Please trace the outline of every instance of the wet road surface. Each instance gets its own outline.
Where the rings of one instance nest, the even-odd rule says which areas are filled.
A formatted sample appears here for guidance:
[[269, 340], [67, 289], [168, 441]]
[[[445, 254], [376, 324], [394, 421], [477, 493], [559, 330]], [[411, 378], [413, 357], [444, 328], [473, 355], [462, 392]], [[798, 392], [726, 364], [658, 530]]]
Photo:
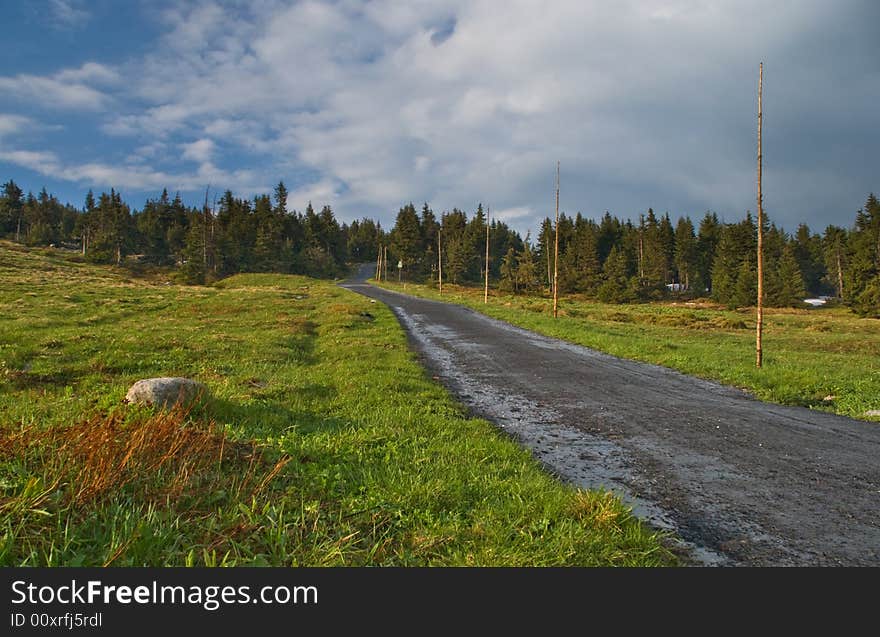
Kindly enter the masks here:
[[742, 391], [686, 376], [662, 367], [625, 360], [527, 331], [459, 306], [402, 295], [366, 284], [372, 265], [342, 286], [387, 304], [396, 314], [427, 369], [475, 414], [488, 419], [517, 439], [560, 478], [586, 488], [603, 487], [618, 493], [640, 517], [659, 528], [671, 530], [683, 538], [687, 558], [698, 564], [744, 565], [880, 565], [880, 425], [794, 407], [786, 407], [757, 401]]

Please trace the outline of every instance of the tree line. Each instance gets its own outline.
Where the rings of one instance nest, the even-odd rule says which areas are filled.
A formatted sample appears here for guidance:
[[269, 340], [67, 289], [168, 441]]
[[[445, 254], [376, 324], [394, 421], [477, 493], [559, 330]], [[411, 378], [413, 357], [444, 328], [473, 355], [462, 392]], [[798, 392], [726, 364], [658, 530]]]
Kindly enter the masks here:
[[[708, 297], [731, 308], [753, 306], [757, 295], [757, 224], [751, 213], [739, 222], [723, 223], [715, 212], [707, 212], [697, 225], [687, 215], [673, 222], [668, 213], [659, 216], [650, 208], [635, 221], [622, 220], [606, 212], [599, 221], [561, 213], [559, 220], [559, 293], [577, 293], [606, 302], [623, 303], [665, 299]], [[850, 229], [830, 224], [821, 235], [802, 223], [792, 235], [764, 218], [765, 304], [776, 307], [798, 307], [808, 295], [836, 297], [862, 316], [880, 316], [880, 203], [872, 193]], [[486, 218], [481, 205], [470, 219], [458, 208], [437, 218], [426, 203], [419, 217], [411, 203], [401, 209], [387, 239], [391, 262], [402, 261], [406, 275], [431, 282], [437, 282], [437, 248], [441, 250], [444, 281], [478, 284], [483, 280]], [[489, 274], [501, 290], [517, 293], [552, 292], [555, 231], [550, 217], [543, 219], [537, 238], [522, 237], [498, 219], [490, 221]]]
[[178, 194], [171, 199], [166, 189], [158, 198], [147, 200], [141, 210], [133, 210], [114, 189], [97, 197], [89, 190], [82, 208], [62, 203], [43, 188], [38, 195], [24, 193], [11, 179], [0, 192], [0, 234], [29, 245], [54, 245], [75, 247], [92, 262], [121, 264], [133, 254], [140, 262], [162, 266], [177, 266], [186, 282], [200, 284], [239, 272], [279, 272], [305, 274], [318, 277], [333, 277], [343, 274], [350, 260], [370, 260], [375, 258], [381, 227], [371, 219], [340, 225], [330, 207], [325, 206], [317, 213], [310, 202], [302, 213], [288, 209], [286, 186], [281, 181], [271, 195], [259, 195], [250, 200], [235, 197], [228, 189], [216, 202], [199, 207], [186, 207]]
[[[283, 272], [331, 278], [345, 273], [347, 264], [376, 260], [381, 249], [387, 249], [392, 271], [401, 265], [398, 277], [436, 284], [441, 260], [444, 281], [463, 284], [480, 284], [484, 278], [486, 229], [489, 224], [489, 276], [495, 286], [513, 293], [551, 292], [555, 227], [549, 216], [543, 220], [537, 237], [524, 237], [478, 205], [472, 216], [457, 208], [437, 214], [425, 203], [419, 212], [412, 203], [400, 207], [392, 230], [386, 232], [378, 221], [367, 218], [340, 224], [329, 205], [316, 212], [310, 202], [302, 213], [288, 208], [286, 187], [280, 182], [273, 193], [238, 199], [228, 190], [214, 203], [190, 208], [164, 190], [158, 198], [147, 200], [141, 210], [132, 210], [115, 190], [95, 196], [90, 190], [81, 209], [61, 203], [44, 189], [27, 195], [10, 179], [0, 193], [0, 234], [28, 244], [76, 246], [89, 261], [121, 264], [130, 254], [147, 263], [178, 267], [185, 282], [204, 283], [238, 272]], [[622, 220], [607, 212], [597, 221], [581, 215], [559, 215], [559, 293], [577, 293], [606, 302], [623, 303], [675, 298], [707, 297], [733, 308], [755, 304], [757, 222], [748, 212], [742, 221], [724, 223], [710, 211], [696, 224], [686, 215], [673, 222], [669, 214], [658, 215], [650, 208], [636, 220]], [[779, 307], [800, 305], [807, 294], [836, 297], [862, 316], [880, 316], [880, 203], [872, 193], [849, 228], [829, 224], [820, 235], [802, 223], [792, 235], [765, 219], [764, 240], [766, 305]]]

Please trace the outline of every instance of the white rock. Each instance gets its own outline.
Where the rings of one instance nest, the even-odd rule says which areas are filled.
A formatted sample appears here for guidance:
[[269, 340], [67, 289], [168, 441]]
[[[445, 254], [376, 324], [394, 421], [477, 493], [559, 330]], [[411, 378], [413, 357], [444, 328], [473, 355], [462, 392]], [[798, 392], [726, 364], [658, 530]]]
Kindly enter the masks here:
[[205, 385], [190, 379], [178, 377], [162, 377], [156, 378], [139, 380], [131, 386], [126, 395], [125, 401], [129, 403], [144, 404], [169, 409], [177, 404], [188, 405], [198, 399], [207, 397], [207, 389]]

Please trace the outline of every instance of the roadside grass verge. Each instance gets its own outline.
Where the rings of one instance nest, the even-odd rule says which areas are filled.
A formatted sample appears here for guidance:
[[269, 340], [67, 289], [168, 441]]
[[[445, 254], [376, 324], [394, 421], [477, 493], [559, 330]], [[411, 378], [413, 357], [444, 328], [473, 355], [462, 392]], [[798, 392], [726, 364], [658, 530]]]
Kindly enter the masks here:
[[[406, 337], [388, 308], [327, 282], [284, 275], [237, 275], [210, 287], [177, 287], [158, 275], [134, 279], [124, 270], [73, 262], [61, 251], [23, 250], [0, 241], [0, 511], [0, 565], [665, 565], [678, 563], [658, 533], [637, 521], [618, 499], [603, 491], [578, 491], [551, 478], [527, 452], [484, 420], [469, 418], [439, 385], [429, 380], [407, 347]], [[180, 375], [207, 384], [213, 397], [206, 407], [163, 413], [122, 404], [127, 387], [139, 378]]]
[[858, 318], [845, 308], [765, 309], [764, 368], [754, 368], [754, 309], [730, 311], [709, 302], [613, 305], [568, 295], [560, 299], [558, 320], [552, 317], [552, 300], [545, 297], [507, 294], [491, 289], [488, 305], [483, 303], [483, 289], [445, 284], [442, 298], [437, 289], [425, 285], [382, 281], [381, 287], [421, 297], [461, 304], [511, 324], [621, 357], [665, 366], [684, 373], [742, 388], [762, 400], [823, 410], [867, 420], [880, 420], [865, 416], [866, 411], [880, 409], [880, 320]]

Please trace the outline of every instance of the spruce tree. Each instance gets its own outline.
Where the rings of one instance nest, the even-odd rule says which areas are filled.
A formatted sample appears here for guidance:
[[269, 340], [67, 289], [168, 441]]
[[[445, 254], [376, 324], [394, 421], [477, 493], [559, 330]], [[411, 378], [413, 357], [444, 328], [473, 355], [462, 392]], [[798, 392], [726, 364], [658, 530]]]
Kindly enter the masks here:
[[22, 190], [12, 179], [4, 184], [2, 194], [0, 197], [0, 234], [12, 234], [16, 232], [22, 213], [24, 203]]
[[674, 250], [674, 260], [678, 283], [683, 286], [683, 290], [689, 290], [692, 278], [697, 268], [697, 243], [694, 231], [694, 227], [689, 217], [679, 218], [675, 229]]
[[715, 252], [711, 270], [711, 297], [720, 303], [730, 306], [735, 306], [736, 288], [741, 264], [743, 263], [741, 247], [738, 242], [738, 236], [733, 226], [727, 225], [722, 228]]
[[768, 293], [767, 300], [768, 305], [776, 307], [795, 307], [802, 306], [806, 293], [803, 276], [795, 252], [795, 247], [788, 243], [784, 248], [777, 264], [775, 277], [778, 281], [778, 286], [774, 286], [773, 294]]
[[869, 197], [864, 208], [857, 213], [855, 228], [850, 234], [848, 252], [849, 269], [845, 278], [846, 296], [850, 305], [855, 312], [863, 316], [877, 316], [880, 311], [878, 303], [878, 277], [880, 277], [880, 203], [873, 193]]
[[844, 272], [847, 266], [847, 233], [845, 229], [830, 224], [825, 230], [823, 238], [823, 257], [826, 271], [825, 284], [834, 291], [835, 296], [839, 299], [844, 299]]
[[503, 291], [517, 293], [517, 259], [515, 249], [511, 246], [503, 258], [501, 266], [501, 274], [499, 287]]
[[617, 246], [613, 246], [603, 267], [603, 281], [597, 291], [597, 298], [603, 302], [612, 303], [626, 303], [635, 300], [634, 282], [638, 286], [638, 279], [632, 276], [629, 263], [625, 251], [618, 250]]
[[696, 280], [693, 284], [696, 295], [711, 294], [715, 291], [712, 277], [712, 272], [718, 246], [723, 230], [716, 214], [708, 211], [701, 221], [698, 232], [696, 251]]
[[522, 250], [517, 254], [515, 280], [519, 288], [527, 293], [533, 292], [539, 289], [541, 284], [540, 281], [538, 265], [535, 260], [533, 251], [530, 242], [530, 238], [527, 233]]
[[424, 252], [421, 227], [418, 215], [412, 203], [410, 203], [399, 210], [394, 228], [392, 229], [390, 238], [391, 244], [391, 251], [396, 259], [402, 262], [406, 272], [421, 273], [421, 263]]
[[751, 259], [743, 259], [737, 271], [732, 297], [727, 303], [728, 307], [733, 308], [754, 306], [757, 298], [757, 271]]

